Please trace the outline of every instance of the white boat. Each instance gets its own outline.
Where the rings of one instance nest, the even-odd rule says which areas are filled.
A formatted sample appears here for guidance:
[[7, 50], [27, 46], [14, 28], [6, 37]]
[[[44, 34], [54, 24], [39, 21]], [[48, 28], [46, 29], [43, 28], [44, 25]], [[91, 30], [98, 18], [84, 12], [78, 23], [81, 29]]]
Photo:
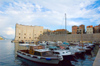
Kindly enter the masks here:
[[90, 43], [88, 43], [88, 48], [92, 48], [96, 45]]
[[71, 52], [66, 50], [55, 50], [52, 52], [56, 55], [59, 55], [63, 57], [64, 60], [71, 60], [72, 56], [73, 56]]
[[73, 55], [70, 51], [65, 49], [65, 47], [61, 46], [60, 45], [58, 49], [56, 46], [53, 46], [49, 47], [50, 51], [51, 49], [54, 55], [58, 55], [62, 56], [64, 60], [71, 60], [71, 58]]
[[[96, 45], [89, 43], [85, 43], [84, 42], [83, 47], [90, 48], [92, 48]], [[79, 45], [82, 46], [82, 44]]]
[[56, 45], [56, 42], [50, 41], [42, 41], [37, 44], [41, 45]]
[[91, 50], [85, 46], [84, 47], [80, 46], [76, 46], [77, 49], [83, 52], [87, 51], [85, 50]]
[[47, 44], [50, 45], [56, 45], [56, 42], [51, 41], [47, 41]]
[[[36, 46], [36, 45], [26, 45], [29, 46], [30, 48], [29, 50], [19, 50], [19, 51], [17, 51], [17, 56], [20, 56], [20, 57], [27, 59], [27, 60], [34, 61], [34, 62], [39, 62], [39, 63], [46, 63], [46, 64], [59, 64], [60, 61], [63, 61], [63, 57], [59, 55], [54, 55], [54, 54], [52, 54], [52, 52], [49, 50], [48, 49], [39, 49], [39, 48], [41, 48], [41, 46]], [[36, 49], [36, 47], [38, 47], [38, 49]], [[22, 45], [25, 46], [25, 45]], [[35, 47], [33, 48], [33, 47]], [[34, 48], [35, 48], [35, 49]], [[34, 50], [33, 50], [34, 49]]]
[[78, 42], [74, 42], [76, 43], [72, 43], [71, 45], [79, 45], [81, 43]]
[[63, 44], [63, 42], [61, 41], [57, 41], [56, 44], [59, 45]]
[[48, 43], [45, 41], [39, 41], [38, 44], [42, 45], [46, 45]]
[[78, 46], [72, 46], [74, 47], [69, 47], [70, 49], [69, 48], [70, 52], [72, 52], [73, 55], [78, 54], [76, 53], [80, 54], [86, 51], [84, 50], [80, 50], [83, 48]]

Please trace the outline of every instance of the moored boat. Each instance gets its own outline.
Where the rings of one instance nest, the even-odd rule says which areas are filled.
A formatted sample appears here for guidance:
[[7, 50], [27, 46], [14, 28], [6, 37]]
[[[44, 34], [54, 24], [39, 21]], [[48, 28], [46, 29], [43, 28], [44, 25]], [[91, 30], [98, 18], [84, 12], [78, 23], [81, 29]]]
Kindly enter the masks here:
[[61, 55], [63, 57], [63, 61], [64, 60], [72, 61], [74, 59], [75, 60], [73, 55], [72, 52], [71, 52], [68, 50], [66, 50], [66, 47], [64, 47], [60, 45], [61, 46], [50, 46], [49, 48], [53, 53], [53, 54], [57, 55]]
[[[19, 50], [17, 51], [17, 55], [28, 60], [41, 63], [52, 64], [59, 64], [61, 60], [62, 61], [63, 61], [63, 57], [59, 55], [56, 55], [52, 54], [52, 52], [51, 51], [47, 49], [43, 49], [42, 46], [28, 45], [25, 45], [28, 46], [31, 48], [28, 50]], [[21, 46], [26, 46], [24, 45]]]

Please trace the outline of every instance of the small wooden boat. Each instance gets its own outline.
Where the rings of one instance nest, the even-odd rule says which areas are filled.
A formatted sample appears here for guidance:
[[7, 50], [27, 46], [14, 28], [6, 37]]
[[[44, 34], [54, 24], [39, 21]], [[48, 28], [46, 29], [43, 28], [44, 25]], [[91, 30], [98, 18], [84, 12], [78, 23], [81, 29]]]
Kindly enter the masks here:
[[[47, 49], [43, 49], [42, 46], [29, 45], [30, 49], [28, 50], [21, 50], [17, 51], [17, 55], [28, 60], [41, 63], [52, 64], [59, 64], [61, 60], [62, 61], [63, 61], [63, 57], [59, 55], [54, 55], [51, 51]], [[24, 44], [23, 46], [25, 46]], [[28, 46], [27, 44], [26, 46]]]

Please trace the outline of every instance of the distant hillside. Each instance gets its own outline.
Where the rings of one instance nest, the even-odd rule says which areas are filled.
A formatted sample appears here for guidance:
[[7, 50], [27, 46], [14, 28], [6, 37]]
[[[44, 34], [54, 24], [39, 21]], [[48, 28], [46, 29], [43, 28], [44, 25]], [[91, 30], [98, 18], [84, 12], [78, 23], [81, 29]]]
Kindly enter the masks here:
[[5, 40], [6, 38], [1, 35], [0, 36], [0, 40], [3, 40], [1, 39]]
[[4, 40], [1, 36], [0, 39], [0, 40]]

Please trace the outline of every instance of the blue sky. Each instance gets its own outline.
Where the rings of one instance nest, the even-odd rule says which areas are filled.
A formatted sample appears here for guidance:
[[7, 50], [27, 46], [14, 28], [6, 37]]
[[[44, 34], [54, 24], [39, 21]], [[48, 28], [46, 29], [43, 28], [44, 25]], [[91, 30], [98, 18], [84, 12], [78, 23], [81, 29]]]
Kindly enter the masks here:
[[14, 38], [15, 36], [15, 25], [16, 23], [26, 25], [33, 25], [42, 26], [46, 29], [54, 30], [59, 29], [64, 29], [65, 21], [65, 14], [64, 16], [65, 12], [67, 14], [66, 18], [67, 16], [67, 30], [71, 32], [72, 30], [72, 26], [75, 25], [80, 26], [78, 25], [84, 24], [85, 26], [85, 27], [89, 25], [91, 25], [95, 26], [99, 24], [100, 24], [100, 0], [0, 0], [0, 35], [1, 35], [7, 38]]

